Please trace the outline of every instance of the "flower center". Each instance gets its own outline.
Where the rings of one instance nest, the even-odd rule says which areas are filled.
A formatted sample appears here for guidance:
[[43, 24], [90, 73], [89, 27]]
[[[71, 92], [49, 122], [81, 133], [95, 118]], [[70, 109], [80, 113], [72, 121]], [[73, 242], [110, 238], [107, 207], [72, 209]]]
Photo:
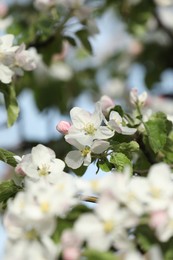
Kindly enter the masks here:
[[28, 231], [25, 233], [25, 238], [29, 240], [34, 240], [38, 238], [38, 235], [35, 229], [32, 229]]
[[89, 124], [86, 124], [85, 128], [84, 126], [84, 131], [89, 135], [94, 135], [94, 134], [96, 130], [96, 129], [93, 124], [87, 123]]
[[40, 208], [43, 213], [47, 213], [49, 211], [50, 207], [49, 203], [45, 201], [44, 203], [43, 201], [40, 205]]
[[150, 193], [152, 197], [157, 199], [160, 198], [161, 194], [161, 192], [159, 188], [155, 187], [153, 187], [150, 191]]
[[109, 220], [105, 221], [103, 225], [104, 225], [104, 231], [107, 233], [111, 232], [113, 230], [114, 224], [112, 220]]
[[37, 169], [39, 176], [47, 176], [49, 173], [50, 175], [49, 166], [45, 165], [40, 166], [42, 167], [37, 167]]
[[81, 151], [81, 155], [84, 157], [86, 157], [88, 153], [90, 153], [91, 150], [89, 146], [87, 146]]

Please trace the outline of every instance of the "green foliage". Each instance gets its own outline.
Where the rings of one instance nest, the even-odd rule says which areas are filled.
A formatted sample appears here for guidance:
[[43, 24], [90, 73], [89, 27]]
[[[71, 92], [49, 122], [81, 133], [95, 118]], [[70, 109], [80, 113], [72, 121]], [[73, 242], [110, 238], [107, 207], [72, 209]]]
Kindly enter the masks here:
[[129, 158], [132, 159], [133, 157], [133, 153], [134, 153], [139, 151], [139, 145], [136, 141], [132, 141], [127, 143], [126, 142], [118, 143], [119, 142], [114, 142], [112, 143], [113, 151], [123, 153]]
[[21, 189], [22, 188], [18, 186], [11, 180], [6, 180], [8, 181], [4, 181], [0, 183], [0, 203], [4, 203], [10, 198], [15, 196], [17, 192], [19, 192]]
[[15, 154], [11, 152], [4, 149], [0, 148], [0, 160], [14, 167], [17, 165], [16, 160], [14, 158]]
[[79, 38], [84, 48], [90, 53], [92, 53], [92, 47], [89, 40], [88, 39], [88, 31], [85, 29], [84, 29], [77, 31], [76, 34]]
[[60, 216], [57, 220], [57, 227], [53, 235], [52, 234], [52, 238], [56, 244], [57, 243], [60, 241], [60, 240], [62, 233], [65, 229], [69, 229], [72, 228], [74, 223], [80, 215], [91, 211], [87, 206], [83, 205], [79, 205], [75, 207], [67, 214], [68, 215], [64, 218], [60, 218]]
[[128, 166], [130, 169], [131, 171], [132, 169], [132, 163], [128, 157], [124, 154], [119, 152], [115, 152], [111, 154], [110, 162], [112, 163], [118, 172], [122, 172], [125, 168], [126, 167]]
[[82, 177], [85, 173], [87, 169], [87, 167], [82, 165], [81, 167], [77, 169], [73, 169], [73, 171], [77, 176]]
[[119, 257], [114, 254], [110, 252], [104, 252], [90, 249], [86, 249], [83, 253], [83, 256], [86, 257], [87, 260], [94, 260], [92, 259], [97, 260], [116, 260], [120, 259]]
[[116, 105], [112, 110], [111, 108], [111, 111], [115, 111], [119, 113], [122, 118], [124, 116], [124, 112], [121, 106], [120, 105]]
[[97, 163], [98, 171], [100, 169], [105, 172], [110, 172], [113, 167], [113, 166], [106, 157], [105, 158], [99, 159], [98, 159]]
[[135, 232], [136, 239], [137, 243], [138, 244], [140, 249], [145, 252], [146, 252], [154, 245], [159, 243], [155, 236], [153, 232], [153, 230], [152, 230], [147, 226], [149, 225], [141, 225], [139, 226], [138, 226]]
[[163, 149], [167, 141], [168, 134], [171, 130], [171, 125], [169, 120], [168, 122], [166, 115], [163, 113], [159, 112], [155, 114], [145, 123], [145, 125], [146, 131], [149, 143], [151, 148], [154, 152], [155, 153], [159, 152], [162, 148]]
[[12, 126], [17, 119], [19, 114], [19, 110], [18, 103], [17, 104], [15, 89], [13, 85], [7, 85], [1, 84], [0, 87], [0, 93], [1, 91], [4, 95], [5, 104], [7, 112], [7, 123], [8, 127]]

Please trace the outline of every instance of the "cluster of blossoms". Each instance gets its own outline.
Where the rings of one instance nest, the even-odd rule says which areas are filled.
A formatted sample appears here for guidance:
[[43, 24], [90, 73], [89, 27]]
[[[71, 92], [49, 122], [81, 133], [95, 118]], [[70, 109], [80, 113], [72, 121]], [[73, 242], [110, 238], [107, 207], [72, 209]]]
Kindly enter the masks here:
[[[34, 259], [43, 260], [50, 259], [54, 260], [58, 259], [71, 260], [87, 259], [87, 252], [111, 253], [112, 257], [119, 260], [164, 260], [162, 244], [169, 242], [173, 235], [173, 174], [169, 165], [163, 162], [153, 164], [144, 176], [139, 175], [134, 169], [133, 175], [129, 166], [124, 167], [122, 171], [117, 171], [116, 167], [112, 167], [108, 174], [99, 179], [87, 180], [63, 171], [66, 165], [74, 170], [83, 166], [89, 166], [93, 160], [99, 160], [100, 156], [108, 158], [115, 151], [111, 144], [112, 139], [118, 135], [132, 138], [136, 131], [141, 135], [139, 123], [135, 128], [129, 124], [125, 115], [121, 116], [114, 108], [114, 102], [104, 95], [96, 105], [94, 113], [90, 113], [78, 107], [74, 107], [70, 112], [71, 122], [61, 121], [57, 126], [57, 130], [64, 135], [66, 141], [78, 149], [69, 152], [65, 158], [65, 162], [57, 158], [53, 150], [40, 144], [32, 148], [32, 152], [21, 157], [14, 156], [17, 163], [15, 171], [19, 178], [17, 184], [21, 189], [13, 199], [9, 199], [4, 217], [4, 225], [6, 229], [7, 239], [4, 260], [10, 260], [13, 256], [13, 260]], [[146, 251], [140, 246], [138, 237], [143, 226], [152, 233], [153, 241]], [[135, 89], [130, 94], [131, 102], [139, 112], [147, 98], [146, 93], [139, 95]], [[94, 202], [95, 206], [85, 205], [86, 201]], [[145, 123], [142, 118], [141, 124], [145, 127]], [[82, 207], [86, 209], [80, 211]]]
[[7, 84], [11, 82], [14, 75], [19, 75], [19, 76], [23, 75], [23, 70], [30, 71], [36, 68], [36, 64], [34, 58], [31, 51], [29, 50], [25, 50], [25, 46], [26, 45], [22, 44], [19, 46], [13, 46], [14, 36], [10, 34], [8, 34], [0, 37], [0, 81], [3, 83]]
[[[18, 260], [27, 259], [58, 259], [59, 254], [63, 254], [63, 259], [72, 259], [76, 260], [83, 256], [83, 244], [88, 248], [104, 252], [112, 249], [119, 259], [155, 259], [157, 254], [161, 255], [159, 247], [155, 248], [148, 252], [147, 256], [143, 255], [136, 250], [135, 239], [135, 232], [136, 228], [145, 222], [153, 231], [159, 242], [167, 242], [173, 235], [173, 229], [172, 225], [173, 219], [173, 189], [172, 174], [170, 169], [166, 163], [160, 163], [152, 166], [147, 177], [132, 177], [128, 169], [124, 173], [120, 173], [113, 171], [108, 175], [96, 180], [85, 180], [75, 176], [70, 175], [64, 172], [65, 163], [55, 157], [54, 151], [42, 145], [38, 145], [32, 149], [31, 154], [24, 155], [18, 162], [16, 169], [17, 174], [23, 176], [22, 183], [24, 190], [19, 192], [13, 200], [9, 200], [6, 212], [4, 218], [4, 223], [8, 237], [4, 259], [14, 259]], [[91, 194], [95, 197], [96, 206], [92, 210], [88, 208], [88, 212], [81, 214], [73, 224], [72, 228], [63, 230], [60, 240], [57, 244], [52, 239], [52, 235], [59, 226], [58, 217], [65, 218], [72, 208], [80, 204]]]
[[[120, 133], [126, 135], [133, 135], [137, 129], [128, 127], [126, 119], [121, 117], [119, 113], [111, 110], [108, 121], [105, 117], [102, 110], [106, 108], [102, 98], [102, 102], [97, 102], [95, 110], [91, 115], [91, 113], [82, 109], [78, 107], [74, 107], [70, 112], [71, 119], [71, 123], [65, 121], [61, 121], [57, 126], [57, 130], [65, 135], [65, 140], [79, 150], [72, 151], [67, 154], [65, 161], [68, 166], [73, 169], [78, 169], [81, 165], [88, 166], [91, 162], [91, 154], [96, 154], [97, 155], [101, 154], [110, 148], [110, 144], [107, 140], [114, 136], [115, 132]], [[108, 100], [105, 97], [106, 104], [109, 106]]]

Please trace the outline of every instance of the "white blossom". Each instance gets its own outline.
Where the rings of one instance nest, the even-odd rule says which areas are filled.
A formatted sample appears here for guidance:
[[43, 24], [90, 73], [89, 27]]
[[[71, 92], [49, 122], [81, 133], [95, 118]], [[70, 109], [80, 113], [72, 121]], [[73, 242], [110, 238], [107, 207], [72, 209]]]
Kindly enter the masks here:
[[8, 34], [0, 37], [0, 81], [1, 81], [6, 84], [10, 83], [12, 81], [12, 77], [16, 74], [21, 75], [23, 74], [23, 69], [26, 70], [31, 70], [35, 69], [36, 65], [34, 59], [31, 55], [29, 51], [25, 50], [25, 45], [23, 44], [20, 46], [13, 46], [14, 36], [10, 34]]
[[72, 124], [69, 130], [67, 135], [65, 136], [65, 140], [71, 144], [70, 140], [76, 139], [77, 141], [83, 145], [90, 145], [93, 140], [97, 139], [101, 140], [103, 139], [107, 139], [113, 136], [113, 131], [111, 130], [106, 126], [102, 126], [103, 119], [104, 117], [101, 110], [101, 106], [100, 103], [97, 103], [96, 106], [94, 113], [92, 114], [78, 107], [74, 107], [70, 112], [70, 113]]
[[127, 126], [127, 121], [119, 115], [119, 113], [115, 111], [111, 111], [109, 118], [109, 121], [107, 122], [107, 126], [111, 129], [119, 133], [126, 135], [132, 135], [138, 130], [135, 128], [131, 128]]
[[19, 168], [20, 166], [20, 169], [29, 179], [33, 181], [37, 181], [41, 179], [41, 178], [47, 181], [47, 182], [54, 183], [58, 180], [60, 174], [64, 173], [63, 169], [64, 171], [65, 164], [62, 160], [55, 158], [55, 154], [54, 151], [40, 144], [35, 147], [32, 148], [31, 154], [26, 154], [28, 155], [23, 156], [22, 160], [17, 167]]
[[[71, 151], [66, 155], [65, 160], [66, 164], [73, 169], [77, 169], [78, 168], [83, 164], [84, 166], [88, 166], [91, 162], [91, 153], [97, 154], [101, 154], [102, 153], [107, 149], [109, 148], [109, 142], [101, 140], [96, 140], [91, 143], [87, 145], [83, 145], [75, 139], [70, 139], [70, 143], [74, 145], [78, 150]], [[67, 140], [68, 142], [68, 139]]]

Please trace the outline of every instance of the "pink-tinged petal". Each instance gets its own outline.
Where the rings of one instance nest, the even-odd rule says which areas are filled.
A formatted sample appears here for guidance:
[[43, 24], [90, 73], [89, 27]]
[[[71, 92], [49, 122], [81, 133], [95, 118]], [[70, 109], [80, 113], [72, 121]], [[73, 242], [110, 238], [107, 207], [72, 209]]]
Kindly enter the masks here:
[[77, 247], [76, 247], [72, 246], [74, 247], [69, 247], [65, 248], [65, 250], [63, 252], [63, 259], [66, 260], [79, 260], [80, 258], [80, 249]]
[[100, 102], [102, 111], [105, 116], [108, 115], [108, 114], [111, 109], [112, 108], [114, 107], [114, 103], [112, 99], [108, 96], [105, 95], [101, 97]]
[[65, 158], [65, 161], [68, 166], [69, 167], [73, 169], [76, 169], [80, 167], [83, 163], [83, 157], [81, 156], [81, 152], [79, 151], [70, 151]]
[[167, 223], [168, 219], [168, 215], [166, 210], [161, 210], [153, 212], [152, 211], [150, 218], [150, 225], [155, 228], [160, 227], [158, 226], [163, 226]]

